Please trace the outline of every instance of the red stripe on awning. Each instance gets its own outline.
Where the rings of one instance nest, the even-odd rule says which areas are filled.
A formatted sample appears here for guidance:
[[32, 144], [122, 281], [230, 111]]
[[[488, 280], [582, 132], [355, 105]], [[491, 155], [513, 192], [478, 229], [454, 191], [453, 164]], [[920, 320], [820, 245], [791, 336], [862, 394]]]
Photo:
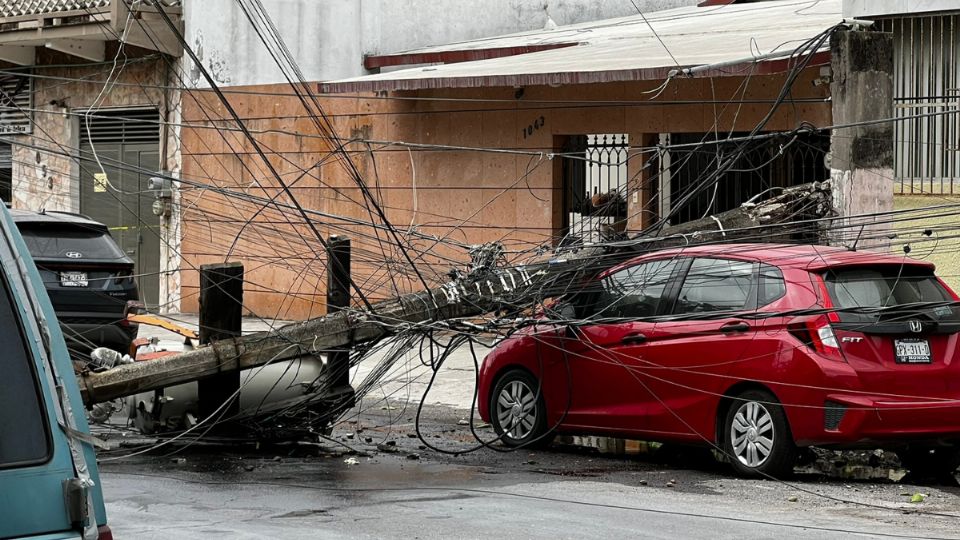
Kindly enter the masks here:
[[365, 56], [364, 61], [364, 67], [369, 70], [390, 66], [441, 63], [446, 64], [506, 57], [567, 47], [577, 45], [577, 43], [553, 43], [555, 44], [533, 45], [497, 48], [457, 50], [389, 55], [375, 56]]

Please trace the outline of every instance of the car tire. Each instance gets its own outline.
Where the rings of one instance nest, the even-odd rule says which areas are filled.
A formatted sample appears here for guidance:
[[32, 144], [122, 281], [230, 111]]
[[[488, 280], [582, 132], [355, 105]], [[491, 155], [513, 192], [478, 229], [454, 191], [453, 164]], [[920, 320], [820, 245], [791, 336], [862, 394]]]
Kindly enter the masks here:
[[544, 446], [550, 443], [550, 438], [547, 434], [545, 401], [538, 380], [526, 370], [512, 369], [499, 378], [490, 395], [490, 417], [492, 425], [501, 442], [509, 447], [530, 446]]
[[798, 452], [792, 437], [783, 407], [772, 393], [761, 390], [749, 390], [735, 396], [725, 416], [722, 433], [722, 447], [727, 458], [737, 474], [747, 477], [769, 477], [780, 478], [790, 476], [797, 461]]

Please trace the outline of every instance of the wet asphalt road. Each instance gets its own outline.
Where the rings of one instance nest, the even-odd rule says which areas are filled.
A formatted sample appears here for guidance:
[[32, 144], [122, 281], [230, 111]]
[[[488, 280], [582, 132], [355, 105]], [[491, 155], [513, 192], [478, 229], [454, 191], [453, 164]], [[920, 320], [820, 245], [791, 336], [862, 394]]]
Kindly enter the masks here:
[[[699, 454], [666, 461], [634, 444], [632, 455], [600, 453], [582, 446], [556, 445], [545, 451], [498, 452], [487, 449], [454, 457], [427, 449], [414, 432], [415, 403], [421, 399], [427, 404], [421, 426], [426, 442], [455, 452], [476, 445], [465, 421], [473, 397], [474, 359], [464, 351], [456, 351], [426, 396], [429, 370], [413, 355], [388, 373], [364, 404], [335, 429], [332, 442], [268, 447], [232, 444], [169, 448], [147, 455], [100, 464], [110, 523], [117, 539], [211, 538], [215, 539], [386, 538], [708, 538], [960, 538], [960, 488], [891, 482], [894, 471], [825, 457], [820, 467], [809, 467], [789, 483], [735, 479], [726, 468]], [[154, 329], [142, 329], [164, 339], [163, 345], [174, 350], [181, 340]], [[355, 384], [377, 363], [375, 358], [354, 372]], [[245, 330], [261, 330], [266, 322], [246, 320]], [[490, 428], [478, 428], [479, 435], [493, 439]], [[908, 502], [914, 494], [924, 495], [922, 503]], [[130, 451], [122, 448], [103, 457]]]
[[[816, 474], [801, 474], [789, 483], [735, 479], [723, 466], [707, 461], [690, 466], [662, 463], [650, 455], [606, 455], [580, 447], [556, 446], [548, 450], [501, 453], [486, 449], [457, 457], [426, 450], [413, 432], [412, 410], [371, 410], [337, 427], [333, 443], [259, 448], [237, 445], [191, 447], [172, 455], [160, 453], [101, 464], [110, 523], [118, 539], [215, 538], [219, 539], [288, 538], [584, 538], [588, 537], [691, 538], [960, 538], [960, 506], [960, 488], [910, 485], [883, 480], [848, 480]], [[450, 449], [464, 449], [473, 442], [461, 410], [437, 406], [428, 408], [422, 425], [426, 441]], [[927, 496], [921, 504], [908, 502], [914, 492]], [[489, 427], [478, 431], [491, 438]]]

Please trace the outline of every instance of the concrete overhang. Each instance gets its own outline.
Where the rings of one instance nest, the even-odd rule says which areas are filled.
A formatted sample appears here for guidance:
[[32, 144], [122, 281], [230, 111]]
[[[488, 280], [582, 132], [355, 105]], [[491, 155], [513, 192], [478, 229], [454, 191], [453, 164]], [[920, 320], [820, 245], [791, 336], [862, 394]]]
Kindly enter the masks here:
[[939, 12], [960, 12], [960, 4], [954, 0], [843, 0], [843, 17], [861, 19], [909, 16]]
[[[20, 65], [32, 65], [35, 61], [37, 48], [44, 48], [92, 61], [104, 61], [105, 44], [109, 42], [121, 42], [173, 56], [182, 56], [182, 48], [175, 32], [171, 29], [155, 6], [138, 3], [132, 5], [123, 0], [100, 0], [87, 2], [83, 9], [58, 9], [54, 7], [42, 12], [17, 14], [0, 17], [0, 60]], [[179, 2], [161, 8], [173, 22], [179, 33], [183, 33], [182, 12]]]

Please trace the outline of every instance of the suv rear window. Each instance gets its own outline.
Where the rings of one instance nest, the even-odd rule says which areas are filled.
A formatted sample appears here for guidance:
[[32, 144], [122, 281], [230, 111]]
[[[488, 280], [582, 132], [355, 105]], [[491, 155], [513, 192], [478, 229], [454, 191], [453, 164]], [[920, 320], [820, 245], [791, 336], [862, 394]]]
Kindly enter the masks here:
[[44, 259], [68, 259], [66, 253], [73, 252], [80, 254], [79, 260], [110, 260], [123, 259], [125, 255], [106, 231], [100, 230], [66, 226], [34, 225], [19, 223], [20, 231], [31, 255], [35, 258]]
[[4, 351], [0, 358], [0, 451], [0, 469], [45, 461], [50, 453], [50, 447], [45, 410], [41, 399], [34, 364], [22, 335], [20, 322], [11, 305], [11, 300], [5, 280], [0, 277], [0, 350]]
[[[847, 268], [830, 270], [824, 276], [828, 292], [835, 307], [843, 309], [862, 307], [870, 308], [881, 307], [892, 307], [915, 303], [952, 301], [951, 297], [928, 268], [906, 265], [889, 265], [864, 268]], [[932, 308], [923, 308], [922, 312], [937, 321], [960, 322], [960, 308], [945, 306]], [[875, 313], [850, 313], [838, 312], [841, 322], [875, 322], [887, 315]]]

